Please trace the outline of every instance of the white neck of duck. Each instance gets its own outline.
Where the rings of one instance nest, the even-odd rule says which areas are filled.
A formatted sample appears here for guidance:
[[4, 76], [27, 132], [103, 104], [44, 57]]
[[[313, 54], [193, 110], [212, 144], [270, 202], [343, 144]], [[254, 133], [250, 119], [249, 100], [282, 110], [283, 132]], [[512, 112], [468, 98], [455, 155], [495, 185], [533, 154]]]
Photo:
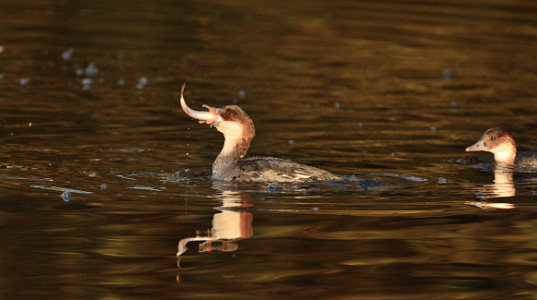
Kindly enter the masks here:
[[514, 165], [516, 156], [516, 146], [513, 145], [509, 143], [504, 143], [495, 148], [490, 152], [493, 152], [495, 159], [496, 163], [502, 163], [510, 165]]
[[228, 170], [228, 168], [243, 158], [245, 153], [243, 155], [241, 152], [241, 145], [239, 145], [243, 142], [242, 135], [242, 128], [236, 124], [232, 122], [224, 122], [226, 121], [220, 123], [217, 127], [218, 130], [224, 134], [225, 140], [222, 149], [217, 157], [214, 162], [212, 168], [212, 175], [214, 179], [220, 179], [224, 173]]

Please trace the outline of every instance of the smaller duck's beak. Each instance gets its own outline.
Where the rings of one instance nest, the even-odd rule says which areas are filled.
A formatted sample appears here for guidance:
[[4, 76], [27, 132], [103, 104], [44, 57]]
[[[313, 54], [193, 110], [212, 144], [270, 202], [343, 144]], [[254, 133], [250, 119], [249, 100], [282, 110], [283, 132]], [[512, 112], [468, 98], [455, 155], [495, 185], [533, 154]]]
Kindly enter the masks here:
[[474, 144], [470, 146], [465, 149], [465, 152], [472, 152], [483, 151], [487, 151], [487, 147], [484, 145], [484, 141], [483, 140], [479, 140]]
[[182, 108], [185, 113], [192, 118], [198, 120], [202, 124], [207, 124], [211, 125], [220, 121], [221, 118], [219, 114], [220, 109], [212, 107], [207, 105], [202, 105], [209, 110], [207, 111], [197, 111], [189, 108], [185, 101], [184, 96], [184, 91], [186, 84], [186, 82], [182, 85], [180, 103]]

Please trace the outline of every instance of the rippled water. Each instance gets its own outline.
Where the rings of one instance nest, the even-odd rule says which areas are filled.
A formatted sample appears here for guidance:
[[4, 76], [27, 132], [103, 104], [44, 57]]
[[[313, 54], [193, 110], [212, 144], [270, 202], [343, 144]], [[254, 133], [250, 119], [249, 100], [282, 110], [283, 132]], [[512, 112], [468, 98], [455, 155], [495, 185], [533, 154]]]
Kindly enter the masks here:
[[[503, 126], [510, 128], [522, 149], [537, 148], [535, 135], [537, 108], [537, 5], [532, 1], [445, 1], [430, 3], [419, 1], [107, 1], [4, 1], [0, 5], [0, 238], [0, 297], [5, 298], [263, 298], [267, 297], [388, 298], [537, 298], [537, 222], [536, 179], [530, 174], [515, 174], [513, 180], [491, 172], [489, 154], [463, 153], [488, 127]], [[184, 116], [178, 105], [179, 86], [188, 81], [186, 96], [191, 106], [238, 104], [255, 120], [257, 134], [249, 154], [275, 156], [313, 165], [346, 177], [345, 182], [284, 185], [234, 185], [210, 181], [210, 167], [224, 140], [219, 133]]]

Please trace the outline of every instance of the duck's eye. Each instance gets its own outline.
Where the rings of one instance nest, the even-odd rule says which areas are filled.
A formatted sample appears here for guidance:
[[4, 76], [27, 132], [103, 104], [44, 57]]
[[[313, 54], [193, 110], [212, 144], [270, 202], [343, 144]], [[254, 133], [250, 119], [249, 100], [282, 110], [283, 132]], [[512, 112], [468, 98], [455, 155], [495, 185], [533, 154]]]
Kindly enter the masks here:
[[492, 141], [495, 141], [496, 139], [495, 135], [494, 137], [493, 135], [491, 138]]

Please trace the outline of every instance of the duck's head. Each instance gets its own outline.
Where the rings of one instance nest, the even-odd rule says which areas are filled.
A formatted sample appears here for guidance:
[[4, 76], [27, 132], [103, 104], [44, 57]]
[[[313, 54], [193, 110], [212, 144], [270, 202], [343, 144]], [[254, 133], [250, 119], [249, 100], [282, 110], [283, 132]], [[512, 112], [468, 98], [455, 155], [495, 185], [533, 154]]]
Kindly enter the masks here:
[[511, 133], [505, 129], [501, 128], [491, 128], [486, 130], [482, 136], [477, 142], [470, 146], [465, 149], [466, 152], [484, 151], [493, 153], [497, 163], [505, 163], [513, 165], [515, 160], [516, 154], [516, 143]]
[[255, 128], [252, 120], [241, 108], [235, 105], [228, 105], [222, 108], [217, 108], [206, 105], [201, 106], [208, 109], [208, 111], [197, 111], [189, 108], [184, 99], [184, 90], [187, 83], [184, 83], [181, 90], [181, 96], [180, 101], [183, 111], [192, 118], [197, 120], [202, 124], [207, 124], [213, 126], [224, 135], [225, 139], [234, 141], [239, 145], [241, 156], [244, 156], [250, 145], [251, 141], [255, 135]]

